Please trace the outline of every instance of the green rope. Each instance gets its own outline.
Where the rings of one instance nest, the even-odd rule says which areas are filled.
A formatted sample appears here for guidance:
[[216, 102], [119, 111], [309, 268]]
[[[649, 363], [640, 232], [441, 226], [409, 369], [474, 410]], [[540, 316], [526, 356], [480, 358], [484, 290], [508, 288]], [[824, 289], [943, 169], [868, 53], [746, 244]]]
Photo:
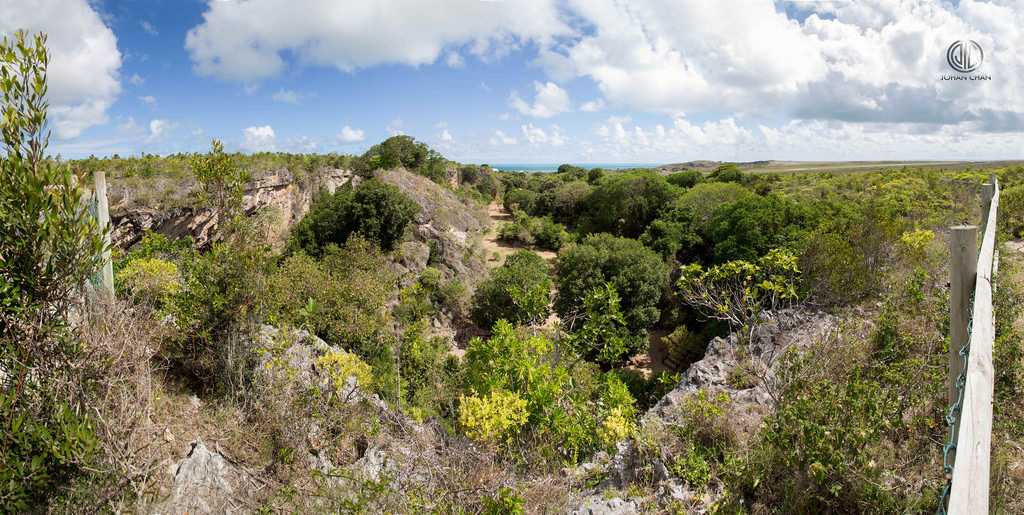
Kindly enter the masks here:
[[[943, 447], [943, 470], [946, 478], [946, 482], [941, 495], [937, 515], [947, 515], [947, 506], [952, 484], [952, 477], [955, 459], [956, 441], [955, 428], [960, 419], [963, 404], [971, 339], [973, 332], [973, 316], [968, 322], [967, 328], [968, 338], [958, 351], [961, 361], [961, 370], [955, 382], [956, 397], [949, 407], [945, 419], [947, 424], [948, 438]], [[969, 307], [969, 312], [973, 314], [974, 296], [972, 291]]]

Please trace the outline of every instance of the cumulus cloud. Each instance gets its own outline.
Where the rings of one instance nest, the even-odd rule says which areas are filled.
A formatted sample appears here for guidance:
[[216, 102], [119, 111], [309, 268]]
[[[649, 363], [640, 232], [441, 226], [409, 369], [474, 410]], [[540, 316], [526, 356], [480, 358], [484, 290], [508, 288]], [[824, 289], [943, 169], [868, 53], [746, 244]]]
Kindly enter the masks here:
[[256, 126], [245, 128], [243, 132], [244, 139], [242, 144], [242, 148], [251, 152], [264, 151], [271, 151], [275, 149], [276, 143], [276, 136], [273, 128], [268, 124], [263, 126]]
[[517, 92], [513, 91], [510, 95], [509, 104], [517, 111], [523, 115], [540, 118], [549, 118], [570, 110], [571, 105], [568, 93], [556, 84], [551, 82], [543, 83], [534, 81], [534, 87], [536, 95], [532, 105], [520, 98]]
[[339, 142], [345, 144], [349, 144], [361, 142], [365, 140], [364, 130], [359, 129], [355, 129], [347, 125], [345, 125], [336, 137]]
[[8, 35], [19, 29], [35, 32], [42, 31], [49, 34], [48, 47], [52, 55], [48, 72], [49, 86], [50, 118], [57, 139], [75, 138], [88, 128], [108, 122], [108, 111], [121, 92], [120, 71], [122, 60], [114, 33], [103, 21], [87, 0], [38, 0], [31, 2], [0, 2], [0, 35]]
[[[166, 120], [162, 119], [152, 119], [149, 124], [149, 133], [147, 137], [147, 142], [152, 142], [157, 140], [164, 136], [168, 130], [174, 127], [174, 125]], [[133, 120], [130, 121], [134, 124]]]
[[517, 145], [517, 140], [515, 137], [507, 135], [501, 130], [496, 130], [493, 136], [488, 140], [492, 146], [505, 145]]
[[449, 143], [453, 141], [453, 137], [450, 132], [446, 129], [443, 129], [440, 135], [439, 136], [440, 141], [444, 142]]
[[556, 6], [549, 0], [521, 0], [513, 2], [484, 2], [469, 0], [447, 2], [442, 10], [434, 3], [415, 0], [386, 0], [340, 3], [333, 0], [305, 0], [299, 9], [293, 3], [279, 0], [251, 0], [244, 2], [209, 2], [202, 23], [188, 32], [185, 44], [198, 73], [230, 80], [253, 81], [277, 75], [286, 67], [285, 54], [295, 55], [297, 62], [349, 71], [385, 63], [399, 63], [414, 66], [432, 64], [448, 50], [458, 47], [475, 56], [485, 58], [502, 55], [529, 42], [544, 44], [554, 35], [568, 33], [569, 29], [559, 17]]
[[522, 135], [525, 140], [532, 145], [538, 145], [545, 144], [553, 146], [561, 146], [565, 144], [567, 139], [561, 131], [560, 127], [556, 125], [552, 125], [547, 131], [530, 123], [521, 126]]
[[603, 99], [598, 99], [594, 100], [585, 102], [580, 106], [580, 110], [586, 112], [594, 112], [601, 111], [605, 106]]

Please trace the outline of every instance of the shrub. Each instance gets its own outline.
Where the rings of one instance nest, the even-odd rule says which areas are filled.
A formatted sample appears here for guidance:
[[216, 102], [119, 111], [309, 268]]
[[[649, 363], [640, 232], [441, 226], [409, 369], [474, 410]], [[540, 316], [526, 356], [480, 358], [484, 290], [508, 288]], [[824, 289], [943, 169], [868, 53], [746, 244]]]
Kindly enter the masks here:
[[646, 228], [640, 239], [642, 243], [662, 255], [665, 259], [682, 261], [689, 257], [695, 257], [703, 242], [697, 231], [697, 219], [689, 209], [682, 207], [673, 207], [665, 211]]
[[380, 143], [374, 145], [355, 161], [355, 170], [365, 177], [371, 176], [373, 171], [380, 169], [387, 170], [402, 167], [408, 170], [430, 178], [435, 182], [443, 184], [446, 178], [445, 160], [442, 156], [424, 144], [407, 135], [397, 135], [389, 138]]
[[671, 174], [666, 177], [667, 182], [675, 186], [683, 188], [691, 188], [703, 180], [703, 175], [700, 171], [694, 170], [688, 170]]
[[533, 324], [545, 320], [550, 313], [549, 304], [552, 281], [549, 275], [549, 266], [538, 254], [528, 251], [518, 251], [508, 257], [503, 265], [492, 272], [490, 277], [479, 286], [474, 295], [471, 317], [479, 327], [491, 327], [498, 319], [504, 319], [516, 324], [522, 323]]
[[528, 214], [534, 213], [535, 211], [538, 195], [537, 193], [526, 189], [518, 188], [505, 192], [503, 200], [503, 204], [506, 210], [510, 212], [521, 210]]
[[721, 263], [732, 260], [751, 260], [767, 253], [769, 249], [787, 246], [794, 246], [805, 237], [806, 231], [816, 225], [816, 216], [805, 204], [795, 202], [773, 194], [766, 197], [754, 196], [746, 197], [716, 209], [708, 225], [707, 232], [707, 240], [713, 243], [713, 258], [715, 262]]
[[677, 283], [680, 299], [709, 318], [727, 321], [733, 329], [746, 328], [752, 331], [765, 311], [773, 310], [797, 299], [796, 280], [799, 274], [796, 257], [787, 251], [775, 249], [753, 263], [741, 260], [732, 261], [705, 269], [700, 264], [694, 263], [682, 267], [682, 273]]
[[515, 242], [525, 245], [536, 245], [543, 249], [556, 251], [571, 240], [571, 236], [561, 224], [556, 223], [548, 216], [541, 218], [531, 217], [521, 210], [515, 210], [514, 215], [514, 221], [503, 224], [499, 230], [499, 238], [505, 241]]
[[630, 330], [638, 335], [655, 323], [661, 315], [658, 305], [667, 281], [668, 270], [658, 255], [635, 240], [617, 237], [607, 234], [598, 234], [587, 237], [582, 243], [570, 245], [560, 252], [556, 263], [558, 293], [556, 297], [555, 308], [564, 321], [568, 321], [583, 316], [584, 299], [589, 292], [608, 283], [612, 285], [621, 298], [621, 311]]
[[642, 335], [631, 332], [620, 309], [620, 299], [614, 287], [609, 283], [589, 291], [584, 300], [584, 313], [583, 322], [568, 338], [569, 345], [578, 353], [587, 359], [595, 362], [607, 369], [623, 363], [635, 353], [646, 348], [647, 341]]
[[300, 249], [312, 256], [319, 257], [328, 244], [343, 245], [353, 233], [358, 233], [389, 252], [401, 239], [408, 224], [419, 211], [419, 206], [395, 186], [373, 179], [362, 182], [357, 188], [343, 187], [331, 194], [321, 194], [314, 201], [309, 212], [294, 228], [290, 245], [293, 251]]
[[129, 294], [155, 306], [162, 306], [173, 299], [181, 290], [181, 277], [177, 265], [171, 262], [156, 258], [142, 258], [132, 260], [116, 275], [116, 283]]
[[197, 193], [200, 204], [204, 204], [214, 209], [219, 224], [224, 224], [240, 212], [245, 185], [251, 178], [248, 172], [235, 165], [231, 156], [224, 153], [223, 144], [218, 140], [214, 139], [211, 143], [211, 151], [207, 154], [196, 154], [190, 158], [189, 165], [197, 184]]
[[687, 210], [692, 214], [697, 226], [698, 232], [703, 232], [715, 211], [720, 207], [754, 195], [751, 191], [738, 184], [715, 182], [700, 183], [686, 191], [671, 203], [672, 207]]
[[468, 437], [482, 442], [494, 444], [506, 441], [526, 423], [528, 418], [527, 407], [527, 402], [515, 393], [501, 390], [491, 390], [489, 395], [483, 396], [464, 396], [460, 399], [459, 422], [464, 432]]
[[998, 217], [1002, 230], [1014, 238], [1019, 238], [1024, 237], [1024, 183], [1007, 188], [1000, 192], [1000, 198], [999, 213]]
[[593, 189], [587, 182], [580, 180], [573, 180], [557, 187], [552, 193], [551, 207], [551, 211], [553, 219], [561, 223], [571, 225], [577, 222], [582, 213], [587, 200]]
[[340, 350], [328, 352], [317, 358], [315, 365], [329, 377], [336, 395], [341, 396], [347, 392], [349, 378], [355, 378], [357, 385], [365, 388], [372, 385], [372, 372], [371, 367], [354, 354]]
[[744, 175], [737, 165], [730, 163], [719, 165], [708, 177], [709, 181], [722, 182], [743, 183], [745, 177]]
[[636, 239], [644, 229], [672, 199], [674, 194], [673, 187], [662, 177], [654, 173], [644, 173], [625, 173], [608, 176], [599, 183], [588, 197], [586, 203], [586, 215], [582, 227], [586, 233], [595, 233], [605, 232]]

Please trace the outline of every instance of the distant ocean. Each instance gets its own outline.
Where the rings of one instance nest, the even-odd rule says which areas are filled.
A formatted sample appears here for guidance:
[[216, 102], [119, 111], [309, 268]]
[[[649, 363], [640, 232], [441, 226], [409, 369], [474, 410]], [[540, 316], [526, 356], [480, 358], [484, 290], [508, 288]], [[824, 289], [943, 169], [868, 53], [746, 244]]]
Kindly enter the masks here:
[[[562, 163], [489, 163], [491, 167], [501, 171], [540, 172], [555, 172]], [[644, 163], [569, 163], [587, 169], [595, 168], [614, 169], [645, 168], [650, 168], [659, 166], [658, 164]]]

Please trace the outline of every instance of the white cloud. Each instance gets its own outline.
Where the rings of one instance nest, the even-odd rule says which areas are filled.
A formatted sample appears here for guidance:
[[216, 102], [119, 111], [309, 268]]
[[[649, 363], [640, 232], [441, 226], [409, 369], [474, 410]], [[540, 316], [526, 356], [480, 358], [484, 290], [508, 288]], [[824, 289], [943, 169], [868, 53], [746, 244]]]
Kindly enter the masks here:
[[144, 85], [145, 79], [136, 73], [133, 73], [129, 79], [129, 83], [135, 86], [139, 86]]
[[244, 149], [252, 152], [263, 151], [271, 151], [275, 149], [276, 145], [276, 136], [273, 128], [268, 124], [263, 126], [256, 126], [245, 128], [243, 132], [244, 140], [241, 146]]
[[143, 20], [140, 24], [143, 30], [149, 34], [154, 36], [159, 35], [159, 32], [155, 26], [151, 23], [149, 21]]
[[514, 137], [506, 135], [502, 130], [496, 130], [493, 136], [488, 140], [492, 146], [505, 145], [516, 145], [518, 140]]
[[149, 95], [145, 95], [147, 96], [142, 96], [138, 97], [139, 101], [151, 107], [155, 107], [157, 103], [156, 97]]
[[435, 63], [448, 50], [459, 47], [480, 58], [500, 56], [529, 42], [544, 44], [555, 34], [567, 34], [570, 30], [559, 18], [557, 8], [551, 0], [521, 0], [513, 2], [490, 2], [468, 1], [446, 2], [443, 9], [434, 3], [415, 0], [386, 0], [340, 3], [334, 0], [305, 0], [299, 9], [293, 3], [276, 0], [250, 0], [246, 2], [209, 2], [202, 23], [188, 32], [185, 44], [197, 72], [229, 80], [252, 81], [278, 75], [286, 66], [285, 53], [293, 55], [298, 63], [334, 67], [345, 72], [389, 62], [415, 66]]
[[533, 105], [520, 98], [517, 92], [513, 91], [510, 95], [510, 104], [515, 110], [524, 115], [540, 118], [549, 118], [570, 110], [571, 105], [568, 93], [556, 84], [551, 82], [543, 83], [534, 81], [534, 87], [536, 94]]
[[580, 106], [580, 110], [586, 112], [594, 112], [601, 111], [605, 106], [604, 99], [597, 99], [595, 100], [585, 102]]
[[281, 89], [272, 95], [272, 100], [279, 102], [293, 104], [299, 104], [300, 102], [301, 95], [295, 91], [289, 90]]
[[[156, 141], [166, 134], [170, 129], [174, 128], [175, 125], [168, 121], [163, 119], [152, 119], [149, 124], [149, 133], [146, 140], [148, 142]], [[134, 124], [133, 119], [132, 122]]]
[[364, 130], [358, 129], [354, 129], [346, 124], [336, 137], [338, 141], [344, 144], [349, 144], [361, 142], [365, 140]]
[[445, 58], [445, 64], [451, 68], [462, 68], [465, 66], [465, 62], [462, 56], [457, 51], [449, 52]]
[[532, 145], [536, 145], [545, 144], [553, 146], [563, 146], [567, 141], [559, 126], [553, 125], [546, 131], [539, 127], [535, 126], [531, 123], [521, 126], [522, 135], [525, 140]]
[[398, 118], [391, 121], [385, 128], [389, 135], [392, 136], [402, 135], [405, 134], [402, 128], [404, 124], [403, 119]]
[[58, 139], [75, 138], [88, 128], [108, 122], [108, 111], [121, 92], [119, 72], [122, 62], [115, 35], [87, 0], [36, 0], [17, 2], [0, 2], [0, 34], [11, 34], [16, 29], [49, 33], [48, 48], [52, 55], [48, 72], [50, 112], [50, 119]]
[[446, 129], [443, 129], [439, 137], [439, 139], [443, 142], [449, 143], [453, 141], [453, 137], [450, 132]]

